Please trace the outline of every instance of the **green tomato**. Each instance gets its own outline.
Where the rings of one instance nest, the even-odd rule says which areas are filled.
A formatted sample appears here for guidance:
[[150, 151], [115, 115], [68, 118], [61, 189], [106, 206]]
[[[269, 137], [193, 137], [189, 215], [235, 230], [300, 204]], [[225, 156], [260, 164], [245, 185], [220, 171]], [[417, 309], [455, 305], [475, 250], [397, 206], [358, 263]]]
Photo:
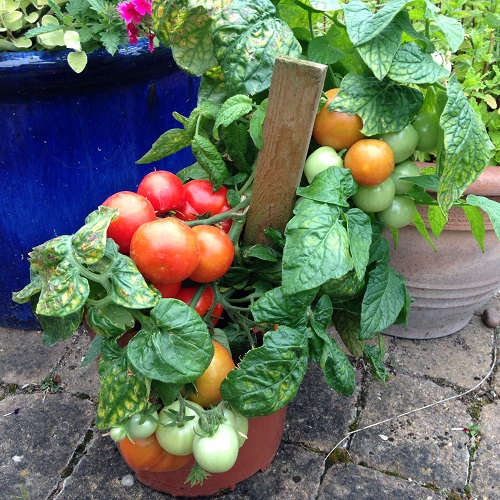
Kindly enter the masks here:
[[394, 160], [396, 164], [405, 160], [411, 156], [415, 150], [420, 137], [414, 127], [410, 124], [409, 124], [399, 132], [390, 132], [379, 136], [379, 138], [388, 144], [394, 154]]
[[232, 426], [236, 430], [238, 437], [239, 447], [241, 447], [245, 442], [247, 438], [249, 425], [248, 418], [242, 415], [234, 410], [227, 408], [223, 408], [223, 414], [225, 419], [223, 423]]
[[412, 220], [416, 210], [414, 202], [411, 198], [403, 195], [396, 195], [391, 205], [384, 210], [376, 214], [377, 219], [387, 227], [397, 229], [408, 225]]
[[320, 172], [332, 166], [336, 166], [343, 167], [343, 160], [333, 148], [328, 146], [322, 146], [309, 155], [304, 164], [304, 174], [308, 182], [311, 183], [315, 176]]
[[394, 170], [390, 177], [391, 177], [394, 182], [395, 186], [395, 193], [399, 195], [404, 194], [410, 190], [414, 186], [413, 182], [400, 179], [406, 177], [415, 177], [420, 175], [420, 171], [416, 164], [410, 160], [406, 160], [394, 166]]
[[[176, 423], [176, 416], [171, 414], [169, 410], [178, 412], [180, 407], [179, 401], [175, 401], [174, 403], [162, 409], [159, 415], [159, 420], [161, 423], [156, 430], [156, 437], [161, 447], [171, 454], [178, 455], [188, 455], [193, 452], [193, 443], [196, 433], [201, 431], [198, 423], [199, 419], [198, 414], [192, 409], [188, 407], [185, 408], [185, 417], [194, 417], [190, 419], [186, 419], [181, 423]], [[193, 402], [189, 402], [189, 405], [197, 407], [200, 411], [204, 411], [201, 406]]]
[[110, 437], [113, 441], [118, 442], [125, 438], [127, 435], [127, 430], [125, 426], [119, 426], [115, 427], [112, 427], [109, 432]]
[[395, 186], [391, 177], [390, 177], [381, 183], [374, 186], [365, 186], [359, 185], [356, 193], [352, 196], [352, 200], [355, 206], [365, 212], [378, 212], [388, 207], [391, 203], [395, 194]]
[[204, 469], [211, 473], [218, 473], [225, 472], [232, 468], [237, 459], [239, 450], [238, 437], [236, 431], [232, 426], [225, 424], [220, 424], [214, 434], [210, 436], [195, 435], [193, 446], [193, 454], [197, 463]]
[[437, 141], [439, 129], [439, 116], [434, 112], [424, 112], [417, 116], [412, 123], [413, 127], [417, 131], [419, 138], [416, 148], [418, 151], [425, 152], [435, 152], [437, 145]]
[[156, 431], [157, 427], [158, 414], [156, 411], [147, 416], [146, 416], [139, 413], [132, 416], [127, 423], [127, 427], [128, 433], [129, 438], [133, 440], [137, 438], [146, 438], [152, 435]]

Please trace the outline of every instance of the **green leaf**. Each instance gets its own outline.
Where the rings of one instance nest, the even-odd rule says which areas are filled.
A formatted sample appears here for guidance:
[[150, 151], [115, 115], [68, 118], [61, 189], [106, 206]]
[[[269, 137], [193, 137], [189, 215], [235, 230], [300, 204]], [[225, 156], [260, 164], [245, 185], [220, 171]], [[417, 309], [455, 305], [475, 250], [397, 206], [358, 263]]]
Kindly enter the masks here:
[[76, 74], [82, 73], [85, 68], [87, 64], [87, 54], [81, 50], [70, 52], [67, 56], [67, 61], [69, 65], [73, 70]]
[[37, 315], [38, 320], [42, 326], [43, 332], [43, 344], [50, 347], [58, 342], [64, 341], [72, 337], [73, 334], [80, 325], [83, 317], [83, 308], [73, 313], [60, 317]]
[[252, 110], [252, 99], [248, 96], [239, 94], [229, 98], [229, 99], [222, 104], [214, 125], [214, 129], [216, 129], [220, 126], [226, 127], [240, 118], [249, 114]]
[[336, 63], [344, 57], [344, 53], [338, 48], [330, 44], [330, 39], [326, 36], [318, 36], [312, 39], [308, 46], [307, 52], [308, 56], [308, 60], [322, 64], [326, 64], [328, 65]]
[[41, 277], [37, 274], [34, 268], [30, 268], [31, 279], [30, 283], [18, 292], [13, 292], [12, 296], [12, 300], [17, 303], [21, 304], [25, 303], [30, 302], [30, 299], [41, 291], [43, 284]]
[[132, 364], [144, 375], [162, 382], [173, 384], [182, 384], [194, 381], [203, 373], [210, 363], [213, 355], [213, 346], [205, 323], [198, 313], [183, 302], [176, 299], [161, 299], [151, 311], [150, 316], [153, 321], [151, 325], [144, 326], [128, 344], [128, 356]]
[[159, 380], [152, 380], [152, 389], [160, 398], [164, 406], [167, 406], [174, 402], [179, 394], [179, 393], [182, 388], [182, 384], [173, 384], [157, 381]]
[[268, 291], [264, 295], [251, 305], [251, 312], [256, 323], [264, 323], [284, 325], [299, 329], [305, 327], [307, 323], [307, 315], [308, 309], [316, 295], [317, 290], [309, 290], [292, 295], [284, 295], [283, 288], [279, 286]]
[[372, 71], [377, 79], [382, 80], [388, 73], [391, 67], [394, 58], [401, 44], [402, 30], [394, 21], [381, 32], [379, 36], [367, 42], [362, 44], [357, 47], [359, 54], [367, 65]]
[[162, 134], [153, 144], [150, 150], [135, 163], [140, 164], [145, 164], [160, 160], [181, 150], [191, 145], [191, 140], [195, 137], [193, 133], [185, 129], [173, 128]]
[[221, 394], [235, 410], [249, 418], [271, 414], [277, 411], [294, 399], [307, 369], [308, 363], [308, 346], [307, 339], [304, 333], [285, 326], [280, 326], [277, 330], [266, 333], [262, 347], [251, 349], [239, 364], [238, 369], [230, 371], [220, 387]]
[[319, 294], [325, 294], [337, 305], [358, 295], [364, 287], [364, 274], [360, 279], [354, 270], [351, 270], [342, 277], [328, 280], [320, 287]]
[[433, 241], [431, 239], [428, 232], [424, 222], [419, 212], [416, 210], [412, 221], [416, 228], [419, 232], [427, 241], [430, 244], [434, 251], [436, 251], [436, 248]]
[[396, 320], [405, 302], [406, 290], [404, 279], [391, 267], [385, 262], [380, 262], [369, 274], [366, 291], [363, 299], [361, 311], [360, 335], [360, 339], [365, 340], [370, 338], [374, 333], [379, 332], [393, 324]]
[[341, 111], [359, 115], [363, 122], [362, 132], [368, 136], [390, 132], [398, 132], [404, 128], [421, 107], [423, 100], [423, 95], [420, 90], [408, 86], [400, 85], [386, 79], [380, 81], [374, 77], [365, 77], [353, 74], [348, 74], [343, 78], [339, 92], [329, 106], [330, 111]]
[[463, 205], [461, 208], [464, 210], [464, 213], [471, 227], [472, 234], [478, 243], [483, 253], [485, 250], [484, 245], [485, 231], [485, 227], [484, 222], [483, 215], [481, 211], [478, 207], [474, 206]]
[[342, 341], [350, 353], [356, 357], [360, 357], [363, 353], [363, 349], [366, 341], [360, 339], [360, 311], [355, 311], [345, 308], [347, 309], [336, 309], [333, 313], [333, 323]]
[[462, 91], [455, 74], [448, 83], [447, 92], [448, 99], [440, 119], [440, 125], [444, 132], [444, 153], [438, 156], [437, 167], [441, 180], [438, 195], [438, 202], [446, 215], [454, 202], [458, 200], [467, 187], [478, 178], [490, 159], [492, 145], [482, 120], [473, 109]]
[[434, 19], [442, 32], [443, 32], [448, 43], [450, 47], [452, 54], [458, 50], [464, 39], [464, 28], [462, 24], [458, 19], [454, 19], [444, 15], [440, 14], [436, 16], [435, 15]]
[[369, 260], [370, 249], [372, 237], [372, 227], [370, 217], [360, 209], [354, 208], [345, 212], [345, 216], [347, 223], [347, 232], [350, 244], [350, 250], [353, 260], [354, 268], [359, 280], [363, 280]]
[[381, 381], [387, 381], [390, 377], [383, 360], [385, 352], [379, 345], [373, 345], [365, 344], [363, 352], [368, 360], [372, 367], [372, 373], [374, 377]]
[[[224, 128], [224, 141], [227, 153], [232, 161], [236, 169], [242, 172], [251, 173], [252, 168], [247, 161], [247, 151], [249, 144], [249, 136], [247, 126], [242, 123], [237, 123], [233, 122], [229, 126]], [[239, 194], [237, 198], [239, 203]], [[228, 201], [230, 202], [229, 196]]]
[[133, 328], [135, 324], [135, 320], [131, 313], [124, 308], [113, 304], [108, 304], [104, 306], [89, 306], [87, 310], [87, 320], [90, 328], [100, 335], [109, 338], [111, 338], [119, 336]]
[[344, 5], [345, 22], [349, 36], [355, 46], [368, 42], [376, 37], [385, 30], [394, 18], [407, 4], [409, 0], [392, 0], [385, 4], [375, 15], [370, 10], [362, 0], [351, 0], [348, 4]]
[[96, 335], [92, 341], [80, 365], [80, 368], [87, 366], [98, 358], [101, 353], [101, 344], [104, 339], [101, 335]]
[[433, 83], [441, 79], [449, 76], [449, 71], [435, 62], [432, 57], [422, 52], [416, 43], [406, 43], [399, 48], [395, 55], [389, 70], [387, 76], [396, 82], [410, 84], [422, 84]]
[[215, 190], [219, 189], [224, 181], [229, 175], [227, 167], [220, 153], [214, 145], [206, 137], [196, 134], [193, 139], [192, 144], [192, 151], [198, 162], [208, 175], [209, 179], [213, 185]]
[[336, 391], [345, 396], [350, 396], [354, 391], [356, 387], [355, 372], [347, 357], [334, 339], [329, 338], [329, 342], [324, 344], [324, 348], [320, 362], [327, 384]]
[[348, 234], [343, 224], [340, 211], [337, 207], [314, 202], [310, 200], [304, 200], [297, 208], [297, 214], [289, 221], [285, 230], [286, 242], [283, 255], [283, 288], [287, 294], [292, 294], [307, 290], [313, 289], [323, 284], [327, 279], [343, 277], [353, 266], [353, 262], [350, 252]]
[[111, 282], [111, 288], [109, 296], [114, 303], [120, 306], [136, 309], [140, 309], [153, 307], [157, 303], [161, 296], [157, 290], [149, 287], [133, 261], [127, 256], [121, 254], [117, 254], [109, 275]]
[[349, 207], [349, 202], [346, 200], [355, 193], [357, 189], [357, 184], [353, 179], [349, 170], [341, 167], [332, 166], [320, 172], [315, 176], [310, 185], [297, 188], [297, 195], [306, 198], [320, 202], [327, 203], [344, 207]]
[[213, 44], [215, 49], [215, 55], [221, 66], [227, 82], [229, 93], [234, 94], [238, 93], [253, 95], [269, 88], [274, 67], [275, 60], [278, 55], [286, 55], [297, 58], [301, 53], [301, 46], [295, 38], [291, 29], [285, 22], [275, 16], [276, 12], [274, 5], [268, 0], [261, 0], [257, 2], [249, 2], [245, 0], [235, 0], [223, 8], [214, 19], [212, 25]]
[[447, 221], [441, 210], [439, 206], [433, 205], [428, 206], [428, 217], [429, 226], [435, 238], [438, 238], [445, 226]]
[[482, 196], [472, 195], [467, 195], [466, 202], [471, 205], [479, 207], [488, 214], [490, 220], [496, 235], [500, 241], [500, 203]]
[[255, 145], [258, 150], [262, 149], [263, 144], [262, 135], [263, 122], [265, 117], [268, 100], [264, 99], [257, 107], [252, 114], [250, 121], [249, 130], [250, 135]]

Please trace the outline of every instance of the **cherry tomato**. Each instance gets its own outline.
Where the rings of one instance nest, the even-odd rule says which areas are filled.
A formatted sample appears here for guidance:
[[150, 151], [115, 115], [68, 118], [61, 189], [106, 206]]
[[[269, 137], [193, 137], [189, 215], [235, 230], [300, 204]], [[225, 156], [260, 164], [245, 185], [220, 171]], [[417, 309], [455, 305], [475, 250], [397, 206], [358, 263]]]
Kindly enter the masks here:
[[181, 208], [185, 200], [185, 195], [184, 186], [181, 180], [174, 174], [168, 171], [161, 170], [157, 170], [146, 175], [141, 181], [138, 187], [137, 192], [148, 199], [150, 201], [157, 213], [162, 214], [168, 211]]
[[420, 171], [416, 164], [408, 159], [403, 162], [396, 164], [393, 172], [391, 175], [391, 179], [394, 181], [396, 194], [404, 194], [410, 190], [414, 185], [414, 183], [410, 181], [403, 180], [400, 178], [407, 177], [415, 177], [420, 175]]
[[236, 461], [238, 456], [239, 446], [237, 433], [232, 426], [221, 423], [212, 436], [197, 435], [194, 440], [193, 447], [193, 454], [197, 462], [202, 468], [211, 473], [218, 473], [225, 472], [232, 468]]
[[175, 298], [181, 288], [182, 282], [175, 282], [171, 283], [151, 283], [161, 294], [163, 298]]
[[140, 226], [145, 223], [156, 219], [156, 214], [153, 206], [146, 198], [139, 194], [129, 191], [122, 191], [112, 195], [105, 200], [103, 205], [112, 208], [118, 209], [119, 213], [117, 218], [111, 222], [108, 228], [107, 236], [113, 239], [118, 245], [121, 253], [128, 254], [130, 250], [130, 243], [133, 235]]
[[329, 146], [333, 148], [337, 151], [350, 148], [356, 142], [365, 137], [360, 131], [363, 127], [363, 123], [361, 119], [357, 114], [353, 115], [344, 112], [334, 111], [328, 111], [328, 106], [337, 94], [340, 89], [336, 88], [325, 92], [328, 98], [327, 102], [316, 116], [313, 128], [313, 137], [320, 146]]
[[[217, 224], [225, 233], [229, 233], [230, 228], [231, 228], [233, 220], [229, 218], [222, 221]], [[220, 212], [221, 213], [227, 212], [228, 211], [232, 209], [231, 205], [227, 202], [222, 208]]]
[[358, 190], [352, 197], [352, 201], [356, 207], [366, 212], [378, 212], [388, 207], [393, 201], [395, 194], [395, 185], [392, 179], [390, 177], [378, 185], [372, 186], [358, 186]]
[[216, 341], [212, 341], [214, 348], [214, 354], [211, 363], [202, 375], [194, 382], [197, 390], [197, 394], [190, 393], [188, 399], [197, 403], [204, 407], [208, 407], [216, 404], [222, 400], [220, 392], [220, 385], [230, 371], [235, 368], [235, 364], [229, 351]]
[[141, 414], [135, 414], [128, 420], [127, 424], [128, 436], [134, 440], [137, 438], [146, 438], [152, 435], [156, 431], [157, 425], [156, 421], [154, 421], [158, 419], [158, 412], [154, 412], [149, 416], [145, 416]]
[[213, 186], [211, 182], [207, 180], [191, 180], [184, 185], [187, 205], [194, 209], [195, 213], [199, 215], [206, 214], [210, 214], [215, 215], [221, 213], [223, 208], [227, 203], [227, 189], [225, 186], [221, 186], [217, 191], [213, 191]]
[[[197, 303], [194, 308], [199, 315], [203, 316], [208, 312], [214, 301], [215, 295], [213, 290], [210, 286], [206, 286], [203, 291]], [[197, 287], [181, 287], [175, 297], [190, 306], [190, 304], [197, 290]], [[212, 312], [212, 323], [215, 327], [218, 321], [218, 320], [222, 314], [223, 310], [222, 304], [216, 303]]]
[[118, 442], [118, 446], [125, 461], [133, 471], [151, 470], [156, 471], [171, 471], [176, 470], [184, 466], [191, 460], [191, 456], [177, 456], [166, 452], [160, 445], [155, 435], [155, 433], [146, 438], [138, 438], [133, 441], [126, 437]]
[[434, 112], [424, 112], [417, 116], [412, 123], [413, 127], [417, 131], [419, 138], [416, 148], [418, 151], [431, 153], [436, 151], [439, 128], [439, 116]]
[[320, 172], [332, 166], [336, 166], [343, 167], [343, 160], [334, 149], [328, 146], [321, 146], [309, 155], [304, 164], [304, 174], [308, 182], [311, 183], [315, 176]]
[[376, 139], [363, 139], [356, 142], [347, 152], [344, 158], [344, 166], [350, 170], [354, 179], [358, 184], [366, 186], [373, 186], [379, 184], [387, 179], [393, 171], [395, 166], [394, 155], [390, 147], [383, 141]]
[[194, 231], [183, 222], [174, 217], [168, 217], [143, 224], [133, 235], [130, 248], [130, 256], [139, 270], [147, 280], [156, 283], [172, 283], [181, 281], [190, 276], [197, 267], [200, 260], [200, 250], [197, 237]]
[[378, 220], [382, 222], [385, 226], [396, 229], [406, 226], [412, 221], [416, 210], [414, 202], [411, 198], [403, 195], [396, 195], [390, 206], [384, 210], [377, 213], [376, 216]]
[[234, 257], [234, 247], [232, 242], [228, 235], [221, 229], [215, 226], [205, 225], [194, 226], [193, 230], [196, 235], [199, 244], [200, 256], [199, 262], [195, 270], [190, 274], [189, 278], [194, 281], [201, 283], [207, 283], [218, 279], [224, 275], [231, 265]]
[[409, 124], [399, 132], [392, 132], [380, 135], [380, 139], [388, 144], [394, 154], [394, 160], [396, 164], [408, 159], [413, 153], [418, 143], [419, 137], [417, 132], [411, 124]]

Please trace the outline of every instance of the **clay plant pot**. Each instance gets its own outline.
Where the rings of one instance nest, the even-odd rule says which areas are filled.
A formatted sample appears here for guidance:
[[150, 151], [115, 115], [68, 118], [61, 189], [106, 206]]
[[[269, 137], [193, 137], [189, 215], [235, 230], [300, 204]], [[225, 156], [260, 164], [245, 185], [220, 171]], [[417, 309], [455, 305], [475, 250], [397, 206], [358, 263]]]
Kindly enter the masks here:
[[[437, 240], [433, 239], [437, 252], [433, 249], [412, 224], [400, 229], [397, 249], [391, 248], [391, 265], [406, 278], [407, 287], [414, 301], [411, 307], [408, 329], [401, 325], [394, 325], [383, 332], [392, 336], [414, 339], [428, 339], [446, 336], [457, 332], [469, 322], [474, 312], [486, 304], [500, 288], [500, 243], [487, 216], [484, 218], [486, 233], [484, 243], [485, 249], [484, 254], [470, 231], [470, 226], [462, 209], [453, 208], [449, 215], [449, 221]], [[484, 196], [500, 202], [500, 166], [492, 166], [486, 168], [478, 180], [469, 187], [465, 194], [474, 194]], [[426, 210], [421, 210], [421, 214], [427, 227]], [[392, 238], [389, 232], [386, 236], [391, 243]]]

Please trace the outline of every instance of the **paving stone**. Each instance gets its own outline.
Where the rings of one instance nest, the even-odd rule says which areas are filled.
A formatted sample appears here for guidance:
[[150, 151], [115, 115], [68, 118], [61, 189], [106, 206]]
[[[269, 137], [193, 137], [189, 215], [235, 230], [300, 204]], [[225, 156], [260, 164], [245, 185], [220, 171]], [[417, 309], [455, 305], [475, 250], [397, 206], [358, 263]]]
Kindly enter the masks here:
[[29, 331], [6, 328], [0, 328], [0, 381], [6, 384], [15, 384], [19, 386], [27, 384], [39, 384], [51, 371], [57, 363], [65, 351], [70, 341], [63, 342], [51, 347], [44, 346], [42, 342], [42, 331]]
[[311, 449], [327, 453], [348, 433], [349, 427], [355, 419], [357, 399], [359, 392], [360, 384], [358, 379], [357, 389], [352, 396], [346, 397], [336, 392], [327, 385], [322, 372], [317, 364], [311, 364], [295, 400], [288, 405], [287, 416], [283, 439], [287, 442], [299, 443]]
[[458, 332], [449, 336], [436, 339], [414, 340], [395, 338], [391, 338], [389, 352], [389, 364], [398, 372], [415, 374], [429, 377], [435, 380], [443, 380], [460, 387], [467, 389], [474, 387], [488, 372], [491, 367], [494, 338], [494, 329], [485, 326], [480, 316], [474, 315], [468, 325]]
[[[47, 497], [56, 487], [62, 473], [68, 464], [76, 448], [83, 440], [86, 432], [95, 415], [95, 407], [91, 403], [67, 394], [38, 394], [21, 394], [10, 396], [0, 402], [0, 478], [0, 496], [6, 499], [19, 498], [42, 499]], [[4, 416], [18, 407], [20, 413]]]
[[481, 414], [480, 423], [481, 427], [480, 432], [481, 437], [478, 448], [476, 452], [471, 477], [471, 488], [473, 496], [481, 500], [499, 498], [500, 480], [499, 474], [500, 472], [500, 404], [497, 402], [483, 407]]
[[349, 500], [377, 500], [381, 499], [402, 500], [431, 500], [443, 497], [429, 489], [422, 487], [414, 482], [412, 482], [382, 473], [376, 470], [351, 464], [342, 464], [331, 467], [325, 474], [319, 490], [318, 500], [336, 499]]
[[[401, 477], [409, 478], [421, 484], [433, 484], [440, 488], [462, 491], [467, 481], [469, 455], [466, 446], [467, 437], [463, 432], [451, 430], [460, 427], [470, 420], [467, 410], [467, 406], [457, 399], [444, 403], [359, 432], [354, 435], [350, 450], [356, 463], [380, 470], [394, 473]], [[406, 375], [398, 375], [385, 384], [374, 382], [370, 383], [366, 399], [366, 405], [361, 413], [358, 428], [367, 426], [451, 396], [455, 394], [451, 389], [441, 387], [430, 381], [411, 377]]]

